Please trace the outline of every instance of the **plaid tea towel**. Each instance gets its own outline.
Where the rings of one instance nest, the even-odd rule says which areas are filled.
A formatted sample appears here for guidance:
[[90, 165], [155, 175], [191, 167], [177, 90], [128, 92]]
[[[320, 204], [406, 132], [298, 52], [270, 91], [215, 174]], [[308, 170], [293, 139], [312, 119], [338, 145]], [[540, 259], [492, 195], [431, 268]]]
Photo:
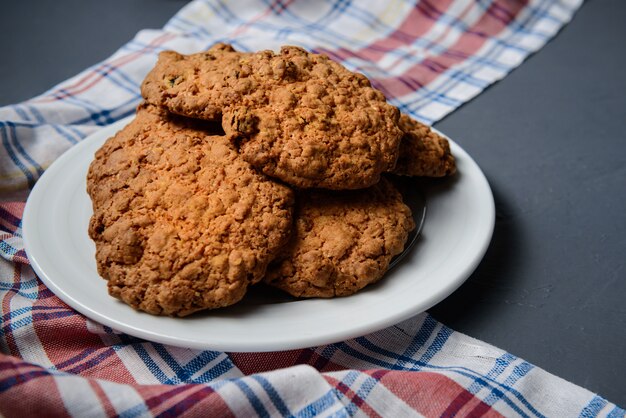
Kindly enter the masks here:
[[[216, 42], [230, 42], [239, 50], [275, 49], [284, 44], [294, 44], [328, 55], [351, 69], [364, 73], [400, 110], [432, 124], [509, 72], [558, 32], [578, 8], [582, 0], [394, 0], [386, 1], [194, 0], [173, 17], [162, 30], [144, 30], [111, 57], [32, 100], [0, 109], [0, 192], [0, 297], [2, 308], [0, 335], [0, 415], [6, 416], [227, 416], [597, 416], [624, 417], [626, 412], [602, 398], [550, 374], [513, 355], [449, 329], [425, 313], [378, 332], [355, 339], [307, 349], [266, 353], [229, 353], [178, 348], [141, 340], [91, 321], [67, 306], [42, 284], [29, 265], [22, 242], [21, 220], [25, 197], [43, 172], [60, 154], [98, 129], [133, 113], [140, 100], [139, 85], [161, 50], [173, 49], [185, 54], [206, 49]], [[21, 196], [22, 202], [6, 202], [10, 196]]]

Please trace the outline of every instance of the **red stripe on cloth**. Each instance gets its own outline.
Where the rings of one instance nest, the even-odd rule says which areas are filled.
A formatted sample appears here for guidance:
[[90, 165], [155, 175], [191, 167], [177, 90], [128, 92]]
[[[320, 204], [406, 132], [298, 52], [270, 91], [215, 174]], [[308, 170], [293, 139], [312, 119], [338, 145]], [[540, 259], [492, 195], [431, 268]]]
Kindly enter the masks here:
[[[381, 59], [387, 51], [392, 51], [400, 47], [412, 44], [417, 39], [421, 37], [432, 28], [436, 21], [452, 3], [453, 0], [443, 0], [437, 2], [436, 6], [426, 1], [419, 1], [406, 16], [402, 23], [393, 31], [389, 32], [386, 37], [379, 39], [366, 47], [355, 51], [351, 51], [344, 48], [339, 48], [331, 53], [341, 60], [354, 57], [375, 62]], [[327, 50], [320, 49], [320, 52], [327, 53]]]
[[[437, 55], [430, 55], [420, 63], [414, 65], [401, 74], [388, 78], [378, 78], [372, 79], [372, 84], [383, 92], [388, 98], [401, 97], [433, 81], [442, 73], [476, 53], [490, 37], [495, 37], [512, 22], [526, 5], [528, 1], [495, 0], [483, 14], [478, 21], [464, 32], [451, 47]], [[317, 50], [340, 62], [354, 57], [376, 62], [382, 58], [386, 52], [396, 49], [401, 46], [411, 44], [430, 29], [437, 19], [441, 17], [451, 5], [450, 1], [438, 2], [436, 6], [429, 2], [422, 1], [418, 3], [396, 31], [390, 32], [388, 36], [356, 51], [351, 51], [344, 48], [339, 48], [335, 50], [325, 49]], [[455, 17], [460, 20], [470, 11], [469, 6]], [[446, 35], [451, 29], [449, 28], [432, 41], [435, 43]]]
[[423, 61], [411, 67], [400, 76], [384, 79], [377, 79], [375, 85], [391, 97], [400, 97], [413, 92], [415, 89], [401, 79], [408, 79], [423, 86], [433, 81], [441, 74], [455, 65], [460, 63], [477, 52], [485, 43], [489, 39], [495, 37], [502, 32], [526, 5], [526, 1], [513, 2], [508, 0], [498, 0], [490, 5], [488, 9], [474, 25], [464, 32], [450, 48], [437, 55], [432, 55]]
[[74, 311], [55, 296], [49, 298], [36, 300], [35, 307], [57, 307], [59, 310], [47, 310], [48, 315], [42, 315], [33, 321], [33, 328], [50, 361], [60, 370], [72, 373], [79, 374], [84, 377], [90, 377], [104, 379], [122, 383], [135, 383], [136, 381], [112, 348], [105, 346], [101, 338], [97, 335], [90, 332], [87, 327], [86, 319]]
[[79, 374], [84, 377], [89, 377], [109, 380], [120, 383], [136, 383], [135, 379], [112, 348], [104, 345], [100, 336], [90, 333], [84, 318], [78, 314], [44, 320], [39, 319], [33, 323], [35, 331], [51, 362], [60, 370], [70, 373]]
[[52, 97], [48, 96], [33, 99], [32, 103], [41, 103], [59, 100], [76, 95], [90, 88], [104, 78], [104, 75], [99, 72], [108, 67], [110, 68], [104, 71], [105, 75], [110, 73], [114, 69], [126, 64], [140, 57], [149, 51], [154, 49], [158, 46], [177, 36], [175, 34], [165, 33], [152, 41], [140, 50], [111, 61], [102, 63], [98, 68], [91, 71], [73, 84], [63, 88], [63, 92], [56, 91]]
[[4, 333], [4, 338], [11, 355], [19, 356], [19, 349], [16, 343], [11, 326], [12, 319], [11, 318], [11, 301], [18, 291], [20, 287], [21, 271], [23, 267], [19, 264], [14, 264], [13, 283], [10, 289], [6, 290], [2, 299], [1, 307], [2, 311], [2, 327], [0, 328]]
[[[426, 416], [478, 416], [485, 415], [489, 417], [502, 417], [496, 411], [469, 392], [462, 386], [453, 380], [441, 374], [428, 372], [391, 371], [390, 372], [377, 376], [380, 383], [418, 412]], [[481, 414], [473, 415], [469, 412], [475, 410]], [[377, 371], [368, 371], [373, 376]]]
[[211, 387], [198, 385], [194, 387], [190, 386], [194, 391], [188, 394], [183, 398], [178, 400], [175, 404], [171, 405], [165, 410], [158, 414], [162, 417], [202, 417], [207, 416], [208, 410], [212, 416], [221, 417], [234, 416], [232, 412], [219, 394], [215, 393]]
[[476, 405], [474, 407], [467, 415], [473, 417], [480, 417], [484, 416], [489, 417], [496, 417], [501, 415], [492, 409], [491, 406], [483, 402], [475, 402]]
[[25, 202], [2, 202], [4, 203], [0, 203], [0, 207], [15, 217], [21, 219], [22, 217], [25, 205]]
[[[158, 385], [136, 386], [136, 389], [153, 415], [175, 416], [174, 411], [180, 408], [186, 407], [189, 409], [185, 415], [192, 416], [198, 415], [193, 412], [201, 412], [200, 416], [205, 416], [210, 412], [210, 416], [229, 417], [234, 416], [231, 410], [218, 393], [214, 392], [209, 386], [194, 384], [196, 385], [184, 385], [174, 386]], [[172, 413], [168, 413], [171, 409]]]
[[278, 352], [244, 353], [228, 353], [230, 359], [239, 369], [245, 375], [254, 374], [304, 364], [310, 365], [321, 372], [326, 372], [343, 370], [344, 368], [318, 355], [313, 349], [303, 349]]
[[88, 382], [94, 392], [98, 398], [103, 409], [106, 415], [107, 416], [112, 417], [117, 415], [117, 413], [109, 398], [104, 391], [97, 380], [89, 379]]
[[26, 265], [30, 265], [30, 262], [27, 257], [25, 250], [21, 249], [13, 255], [12, 260], [13, 262], [22, 264]]
[[[69, 417], [53, 376], [43, 368], [24, 362], [14, 357], [8, 356], [0, 353], [0, 415], [8, 417], [31, 417], [40, 416]], [[38, 396], [33, 396], [34, 392]]]
[[341, 392], [348, 400], [350, 402], [359, 408], [361, 413], [362, 413], [369, 417], [381, 417], [367, 402], [366, 400], [361, 397], [348, 386], [341, 381], [327, 375], [323, 375], [327, 382]]
[[0, 228], [10, 233], [14, 233], [17, 229], [22, 217], [24, 206], [25, 204], [21, 202], [7, 202], [0, 204]]

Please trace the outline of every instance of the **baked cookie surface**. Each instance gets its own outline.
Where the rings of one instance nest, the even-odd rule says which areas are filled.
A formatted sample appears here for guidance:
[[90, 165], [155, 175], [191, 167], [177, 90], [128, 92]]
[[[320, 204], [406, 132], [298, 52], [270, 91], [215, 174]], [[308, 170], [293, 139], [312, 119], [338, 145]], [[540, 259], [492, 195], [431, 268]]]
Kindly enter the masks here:
[[227, 306], [241, 300], [248, 285], [261, 279], [269, 262], [289, 237], [292, 221], [293, 192], [252, 169], [238, 154], [227, 136], [216, 134], [196, 121], [177, 119], [150, 105], [141, 105], [133, 121], [104, 144], [97, 152], [88, 172], [87, 187], [94, 209], [89, 228], [89, 234], [96, 244], [96, 260], [100, 275], [107, 280], [109, 293], [137, 309], [154, 314], [184, 316], [200, 310]]
[[310, 53], [298, 47], [286, 46], [277, 54], [271, 51], [251, 53], [236, 52], [228, 45], [218, 44], [205, 53], [183, 55], [170, 51], [161, 53], [155, 67], [147, 76], [142, 86], [142, 94], [147, 101], [182, 115], [211, 120], [221, 119], [225, 132], [238, 136], [239, 151], [248, 162], [266, 174], [300, 188], [354, 189], [368, 187], [378, 182], [381, 173], [394, 169], [402, 133], [398, 126], [399, 112], [397, 108], [387, 103], [383, 94], [372, 87], [366, 76], [352, 72], [324, 55]]
[[453, 174], [456, 170], [455, 160], [450, 150], [450, 146], [448, 140], [435, 132], [430, 127], [415, 120], [406, 114], [402, 114], [400, 118], [399, 125], [404, 134], [401, 140], [398, 160], [395, 168], [392, 172], [395, 174], [409, 176], [441, 177]]
[[410, 231], [416, 227], [408, 206], [403, 203], [401, 195], [391, 182], [383, 178], [378, 184], [367, 189], [340, 193], [316, 190], [303, 190], [297, 196], [294, 232], [289, 242], [268, 269], [263, 282], [281, 289], [297, 297], [324, 297], [347, 296], [382, 278], [394, 256], [402, 252]]

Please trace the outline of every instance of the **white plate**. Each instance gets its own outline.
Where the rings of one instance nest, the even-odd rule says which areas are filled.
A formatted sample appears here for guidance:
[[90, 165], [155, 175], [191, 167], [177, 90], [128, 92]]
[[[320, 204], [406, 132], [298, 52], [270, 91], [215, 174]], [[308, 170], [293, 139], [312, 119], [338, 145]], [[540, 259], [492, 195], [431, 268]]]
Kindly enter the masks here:
[[94, 134], [62, 155], [41, 177], [28, 198], [23, 219], [23, 230], [26, 250], [33, 268], [46, 285], [66, 303], [88, 317], [112, 328], [140, 338], [177, 346], [237, 352], [272, 351], [309, 347], [345, 340], [385, 328], [426, 310], [448, 296], [469, 277], [485, 253], [493, 232], [495, 212], [491, 189], [479, 167], [464, 150], [451, 141], [452, 151], [456, 157], [458, 172], [452, 179], [420, 183], [427, 200], [428, 212], [421, 235], [410, 253], [380, 282], [350, 297], [337, 299], [287, 300], [265, 299], [263, 293], [231, 307], [198, 314], [185, 318], [158, 317], [136, 311], [108, 295], [105, 281], [98, 276], [95, 261], [95, 246], [87, 234], [89, 219], [92, 213], [91, 202], [86, 192], [86, 172], [95, 152], [105, 140], [130, 121], [125, 119]]

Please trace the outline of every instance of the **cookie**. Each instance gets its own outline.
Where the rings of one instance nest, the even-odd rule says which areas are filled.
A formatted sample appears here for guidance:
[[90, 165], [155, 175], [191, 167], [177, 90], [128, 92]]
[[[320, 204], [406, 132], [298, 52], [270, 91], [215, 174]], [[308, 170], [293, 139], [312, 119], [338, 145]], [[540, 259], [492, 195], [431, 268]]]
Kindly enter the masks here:
[[97, 152], [88, 172], [87, 189], [92, 201], [94, 212], [89, 225], [89, 234], [96, 244], [96, 258], [99, 274], [108, 281], [108, 293], [135, 308], [153, 314], [184, 316], [197, 311], [227, 306], [241, 300], [248, 286], [262, 278], [269, 263], [288, 239], [292, 226], [293, 192], [256, 171], [238, 155], [229, 137], [214, 131], [214, 127], [169, 115], [151, 105], [141, 105], [133, 121], [104, 144]]
[[310, 53], [298, 47], [284, 46], [278, 54], [271, 51], [248, 53], [237, 52], [227, 45], [219, 44], [206, 52], [190, 55], [183, 55], [170, 51], [161, 53], [155, 67], [147, 76], [142, 86], [142, 94], [147, 101], [182, 115], [211, 120], [220, 118], [225, 131], [238, 137], [239, 151], [245, 160], [264, 173], [300, 188], [355, 189], [368, 187], [378, 182], [381, 173], [392, 170], [395, 166], [402, 131], [398, 128], [399, 112], [397, 108], [387, 103], [383, 94], [372, 87], [366, 76], [352, 72], [324, 55]]
[[453, 174], [456, 170], [455, 160], [450, 150], [450, 146], [448, 140], [435, 132], [430, 127], [415, 120], [403, 113], [400, 118], [399, 125], [404, 134], [401, 140], [399, 155], [395, 168], [392, 172], [395, 174], [408, 176], [441, 177]]
[[297, 196], [294, 230], [292, 237], [275, 262], [271, 264], [263, 282], [281, 289], [297, 297], [323, 297], [346, 296], [353, 294], [364, 287], [381, 279], [386, 271], [392, 258], [402, 252], [410, 231], [416, 227], [408, 206], [403, 203], [401, 195], [391, 182], [383, 178], [379, 183], [369, 189], [341, 192], [314, 190], [303, 190]]

